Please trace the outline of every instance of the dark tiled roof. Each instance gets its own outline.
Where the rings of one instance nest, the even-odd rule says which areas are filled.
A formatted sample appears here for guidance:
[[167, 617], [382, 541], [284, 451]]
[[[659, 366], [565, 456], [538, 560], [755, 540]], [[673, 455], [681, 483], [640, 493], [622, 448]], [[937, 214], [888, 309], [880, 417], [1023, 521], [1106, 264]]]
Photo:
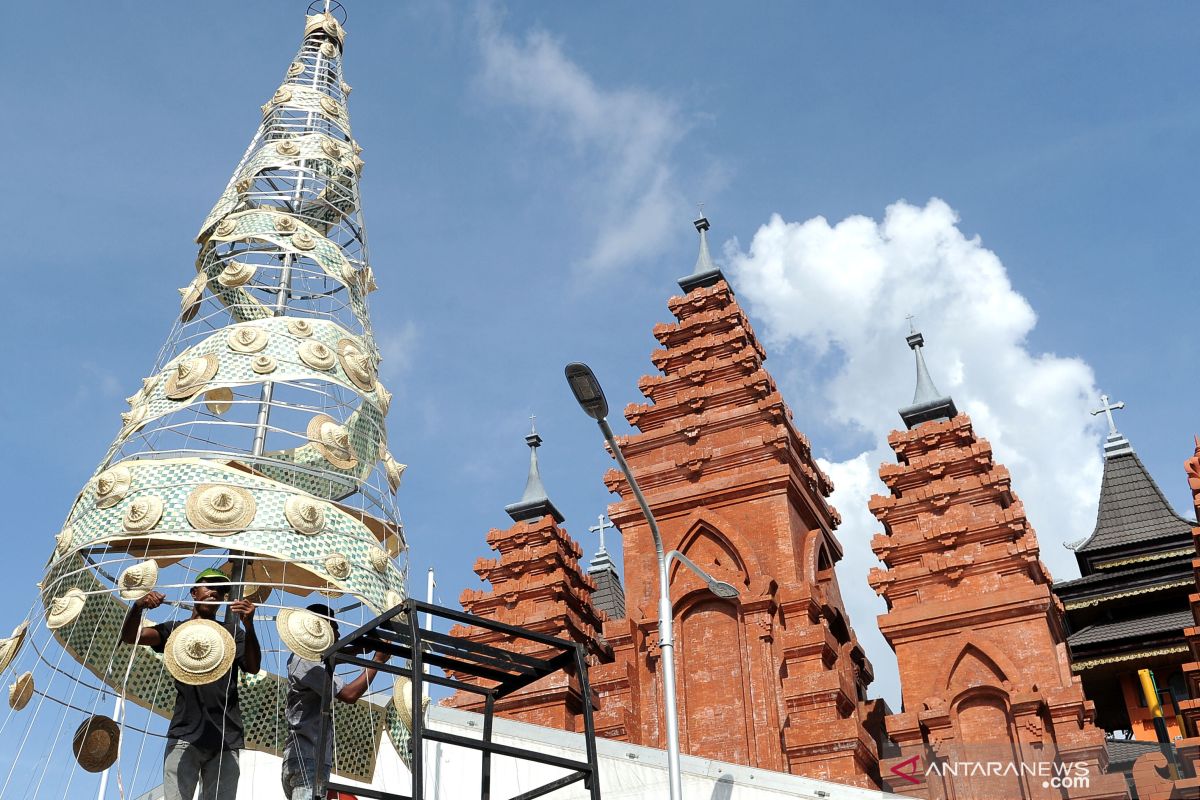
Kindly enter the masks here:
[[1178, 537], [1185, 542], [1190, 542], [1190, 532], [1195, 523], [1180, 516], [1173, 510], [1135, 453], [1127, 452], [1106, 458], [1097, 519], [1094, 531], [1084, 543], [1075, 548], [1078, 554], [1123, 547], [1153, 540]]
[[1178, 611], [1119, 622], [1103, 623], [1089, 626], [1069, 636], [1067, 642], [1073, 648], [1090, 645], [1102, 642], [1141, 638], [1174, 631], [1182, 632], [1183, 628], [1196, 625], [1191, 610]]
[[1123, 766], [1130, 766], [1139, 757], [1149, 752], [1159, 752], [1161, 745], [1153, 741], [1106, 739], [1106, 747], [1110, 764], [1110, 769], [1119, 769]]
[[1141, 583], [1154, 584], [1160, 580], [1165, 581], [1172, 580], [1178, 577], [1188, 577], [1192, 574], [1191, 555], [1124, 569], [1098, 571], [1079, 578], [1056, 582], [1051, 586], [1056, 595], [1067, 589], [1072, 597], [1076, 594], [1075, 590], [1100, 589], [1109, 584], [1116, 586], [1128, 586]]
[[595, 583], [596, 589], [591, 598], [596, 608], [605, 612], [609, 619], [623, 619], [626, 615], [624, 591], [619, 577], [612, 562], [606, 552], [593, 558], [588, 570], [588, 575]]

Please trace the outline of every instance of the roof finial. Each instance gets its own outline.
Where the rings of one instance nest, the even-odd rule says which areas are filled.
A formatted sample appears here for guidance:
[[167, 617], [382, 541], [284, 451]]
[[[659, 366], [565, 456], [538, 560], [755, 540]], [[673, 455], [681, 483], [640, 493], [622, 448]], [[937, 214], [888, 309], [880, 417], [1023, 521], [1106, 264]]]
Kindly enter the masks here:
[[1101, 394], [1100, 399], [1102, 408], [1090, 411], [1093, 416], [1101, 414], [1105, 414], [1109, 425], [1110, 435], [1117, 435], [1118, 431], [1112, 413], [1115, 410], [1121, 410], [1126, 406], [1122, 400], [1115, 403], [1110, 403], [1109, 395]]
[[695, 289], [709, 287], [724, 279], [723, 273], [713, 262], [710, 255], [706, 236], [706, 232], [711, 228], [708, 220], [703, 214], [703, 203], [700, 203], [700, 215], [693, 223], [700, 237], [700, 245], [698, 257], [692, 273], [684, 278], [679, 279], [678, 283], [684, 292], [690, 292]]
[[[605, 515], [601, 514], [598, 518], [598, 524], [588, 528], [590, 532], [598, 533], [600, 538], [599, 547], [590, 562], [588, 568], [588, 573], [594, 577], [606, 572], [611, 573], [613, 582], [616, 582], [616, 568], [605, 546], [604, 531], [608, 529], [616, 529], [611, 521], [606, 520]], [[623, 596], [620, 601], [623, 609]], [[619, 591], [619, 582], [616, 583]]]
[[539, 519], [548, 514], [554, 517], [559, 524], [565, 519], [549, 499], [541, 479], [536, 450], [543, 443], [534, 426], [535, 417], [531, 415], [531, 431], [524, 439], [530, 450], [530, 463], [526, 486], [522, 496], [518, 502], [505, 507], [505, 511], [516, 521]]
[[912, 315], [907, 315], [911, 333], [905, 338], [909, 346], [914, 352], [916, 368], [916, 385], [912, 405], [899, 410], [902, 419], [910, 429], [923, 422], [944, 418], [948, 419], [957, 415], [957, 409], [951, 397], [940, 393], [933, 383], [924, 360], [922, 350], [924, 343], [923, 335], [915, 329]]
[[1122, 409], [1126, 406], [1122, 400], [1111, 404], [1108, 394], [1101, 394], [1101, 408], [1090, 411], [1093, 416], [1105, 414], [1109, 427], [1109, 434], [1105, 442], [1104, 449], [1105, 459], [1120, 455], [1133, 453], [1132, 446], [1128, 441], [1117, 429], [1112, 413], [1113, 411]]
[[594, 526], [589, 526], [589, 532], [599, 533], [599, 548], [597, 554], [603, 553], [607, 553], [604, 536], [604, 530], [614, 528], [613, 524], [605, 519], [605, 515], [602, 514], [598, 516], [598, 524]]

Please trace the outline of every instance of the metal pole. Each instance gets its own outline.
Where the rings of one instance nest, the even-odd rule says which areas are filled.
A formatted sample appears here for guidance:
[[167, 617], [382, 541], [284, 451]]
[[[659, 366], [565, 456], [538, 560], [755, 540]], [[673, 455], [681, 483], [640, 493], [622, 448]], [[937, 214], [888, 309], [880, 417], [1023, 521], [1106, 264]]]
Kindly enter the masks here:
[[676, 683], [673, 648], [673, 616], [668, 584], [667, 563], [661, 536], [655, 518], [630, 469], [606, 419], [602, 417], [597, 422], [642, 511], [654, 539], [659, 577], [658, 627], [663, 676], [663, 698], [667, 743], [670, 800], [682, 800], [681, 776], [679, 759], [678, 714], [676, 700]]
[[[104, 770], [101, 774], [99, 789], [97, 795], [97, 800], [103, 800], [107, 787], [110, 768]], [[119, 695], [114, 699], [113, 718], [115, 720], [119, 719], [122, 701], [122, 697]]]
[[[436, 586], [434, 568], [429, 566], [427, 574], [427, 601], [430, 605], [434, 605], [434, 594]], [[425, 623], [425, 627], [428, 631], [433, 629], [433, 616], [431, 612], [426, 614]], [[429, 683], [423, 683], [423, 697], [429, 697]]]

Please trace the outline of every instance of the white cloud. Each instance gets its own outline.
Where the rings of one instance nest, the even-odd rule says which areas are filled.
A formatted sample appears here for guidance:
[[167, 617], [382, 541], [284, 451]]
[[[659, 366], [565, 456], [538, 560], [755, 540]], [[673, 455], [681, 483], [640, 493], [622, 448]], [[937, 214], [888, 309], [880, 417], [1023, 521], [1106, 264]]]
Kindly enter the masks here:
[[582, 206], [581, 213], [595, 222], [596, 238], [581, 266], [591, 273], [608, 272], [662, 251], [671, 240], [688, 208], [674, 180], [671, 165], [673, 151], [687, 128], [675, 103], [640, 88], [604, 88], [565, 54], [561, 43], [544, 30], [533, 29], [520, 40], [504, 32], [486, 7], [480, 16], [479, 44], [482, 57], [481, 88], [491, 101], [524, 109], [534, 115], [543, 132], [570, 145], [572, 162], [579, 174], [574, 185], [562, 187]]
[[896, 460], [886, 441], [887, 432], [901, 425], [896, 409], [910, 403], [915, 382], [913, 358], [906, 345], [907, 315], [913, 314], [926, 339], [925, 355], [935, 384], [972, 417], [977, 434], [991, 441], [996, 459], [1011, 469], [1014, 487], [1038, 533], [1042, 558], [1057, 579], [1076, 575], [1073, 555], [1061, 545], [1091, 532], [1100, 483], [1099, 424], [1088, 414], [1098, 396], [1091, 368], [1081, 359], [1031, 352], [1026, 339], [1037, 319], [1028, 302], [1014, 289], [998, 256], [961, 232], [956, 213], [944, 202], [935, 198], [922, 208], [901, 201], [889, 206], [881, 222], [857, 215], [832, 226], [823, 218], [787, 223], [776, 214], [755, 233], [748, 252], [727, 247], [735, 282], [766, 339], [780, 351], [790, 349], [787, 382], [805, 386], [818, 401], [797, 415], [868, 438], [872, 446], [852, 457], [823, 464], [837, 485], [833, 500], [844, 520], [838, 534], [847, 554], [838, 571], [851, 619], [878, 672], [876, 688], [895, 705], [898, 694], [893, 659], [873, 620], [885, 605], [866, 585], [866, 571], [879, 563], [869, 548], [869, 539], [882, 528], [866, 509], [869, 495], [887, 492], [876, 476], [879, 464]]

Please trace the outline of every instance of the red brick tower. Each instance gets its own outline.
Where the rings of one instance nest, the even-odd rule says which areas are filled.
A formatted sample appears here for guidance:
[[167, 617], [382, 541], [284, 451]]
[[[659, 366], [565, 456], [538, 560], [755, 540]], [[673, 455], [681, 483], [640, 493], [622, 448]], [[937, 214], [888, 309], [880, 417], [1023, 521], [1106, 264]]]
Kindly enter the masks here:
[[[677, 322], [655, 326], [654, 335], [664, 347], [651, 356], [661, 375], [643, 377], [638, 386], [651, 402], [627, 407], [625, 417], [641, 432], [623, 439], [621, 445], [659, 523], [666, 550], [678, 549], [715, 577], [738, 586], [742, 596], [733, 601], [716, 598], [692, 572], [676, 567], [670, 577], [675, 629], [681, 749], [683, 753], [865, 786], [877, 785], [877, 747], [862, 721], [870, 705], [862, 702], [873, 672], [849, 625], [833, 568], [843, 553], [833, 533], [839, 518], [826, 499], [832, 489], [762, 362], [766, 356], [732, 290], [710, 259], [705, 238], [708, 222], [700, 218], [701, 251], [693, 274], [679, 281], [685, 295], [667, 303]], [[657, 643], [657, 564], [651, 534], [626, 482], [614, 469], [605, 476], [606, 485], [622, 499], [610, 506], [609, 516], [623, 533], [627, 619], [609, 621], [604, 631], [617, 660], [594, 671], [593, 683], [602, 700], [597, 722], [601, 734], [655, 747], [665, 746]]]
[[[1188, 596], [1195, 626], [1187, 627], [1184, 632], [1189, 649], [1189, 660], [1182, 668], [1189, 698], [1178, 703], [1183, 738], [1176, 740], [1176, 770], [1173, 776], [1166, 757], [1160, 752], [1147, 753], [1138, 758], [1131, 770], [1138, 800], [1193, 800], [1200, 795], [1200, 526], [1192, 528], [1195, 557], [1192, 562], [1197, 592]], [[1200, 520], [1200, 437], [1196, 437], [1194, 456], [1185, 462], [1185, 469], [1193, 495], [1196, 517]]]
[[[916, 355], [917, 389], [913, 404], [899, 412], [909, 430], [888, 436], [899, 464], [881, 466], [880, 476], [892, 494], [873, 497], [869, 507], [885, 528], [871, 545], [888, 569], [873, 569], [869, 584], [886, 599], [889, 611], [879, 618], [882, 632], [896, 652], [902, 684], [903, 712], [887, 717], [887, 731], [903, 753], [881, 763], [884, 781], [892, 791], [928, 798], [1125, 798], [1124, 778], [1101, 773], [1107, 765], [1103, 732], [1092, 724], [1094, 709], [1070, 671], [1061, 605], [1050, 591], [1050, 576], [1040, 560], [1037, 538], [1011, 485], [1008, 471], [993, 461], [990, 445], [975, 436], [970, 419], [935, 389], [923, 362], [921, 333], [907, 337]], [[1086, 787], [1060, 788], [1048, 785], [1054, 774], [1023, 774], [1020, 766], [1058, 761], [1074, 767], [1073, 778], [1087, 771]], [[1015, 766], [988, 775], [988, 767], [961, 766], [992, 763]]]
[[[534, 430], [525, 439], [530, 448], [530, 468], [525, 491], [520, 501], [505, 508], [515, 524], [506, 530], [492, 529], [487, 536], [488, 545], [500, 554], [500, 559], [478, 559], [474, 571], [491, 585], [491, 590], [464, 590], [459, 600], [468, 613], [571, 641], [583, 642], [594, 657], [610, 661], [612, 653], [599, 636], [604, 617], [592, 604], [593, 584], [580, 568], [581, 548], [560, 525], [564, 519], [547, 496], [540, 475], [536, 451], [542, 440]], [[567, 730], [582, 730], [581, 697], [577, 683], [560, 671], [519, 692], [497, 701], [496, 712], [520, 721]], [[457, 625], [450, 634], [512, 650], [516, 645], [505, 636]], [[445, 704], [474, 711], [483, 710], [478, 696], [460, 691]], [[549, 651], [531, 642], [522, 642], [524, 653], [537, 656], [549, 656]]]

